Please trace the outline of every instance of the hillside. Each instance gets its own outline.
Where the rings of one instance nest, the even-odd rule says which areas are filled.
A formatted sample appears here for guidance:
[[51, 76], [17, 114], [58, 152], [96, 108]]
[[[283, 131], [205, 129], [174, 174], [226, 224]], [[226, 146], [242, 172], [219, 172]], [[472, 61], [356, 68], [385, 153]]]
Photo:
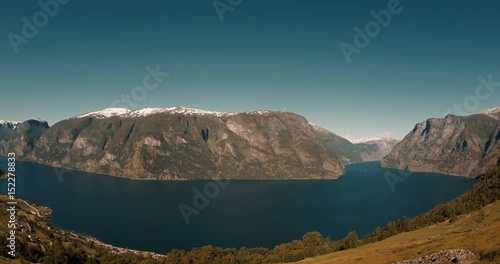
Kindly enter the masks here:
[[[391, 263], [424, 256], [444, 250], [457, 248], [471, 250], [475, 255], [475, 259], [472, 263], [499, 263], [486, 261], [488, 251], [491, 254], [498, 254], [496, 260], [500, 262], [500, 203], [498, 201], [485, 207], [479, 211], [459, 217], [452, 222], [448, 221], [413, 231], [399, 234], [381, 241], [346, 250], [301, 261], [295, 263], [307, 264], [311, 263], [326, 264], [333, 263], [337, 264], [368, 263]], [[485, 260], [481, 262], [477, 259], [482, 256]]]
[[127, 109], [113, 108], [81, 115], [59, 122], [42, 133], [36, 133], [24, 127], [26, 122], [19, 126], [11, 140], [3, 144], [3, 153], [14, 150], [19, 158], [25, 159], [48, 165], [83, 171], [137, 179], [161, 179], [166, 180], [230, 178], [235, 179], [335, 179], [343, 173], [343, 167], [332, 151], [324, 147], [315, 137], [314, 130], [304, 117], [286, 112], [261, 111], [237, 113], [212, 112], [181, 107], [151, 108], [132, 111]]
[[434, 118], [418, 124], [414, 128], [401, 142], [394, 147], [390, 154], [381, 161], [381, 167], [403, 169], [411, 171], [432, 172], [471, 177], [477, 176], [485, 172], [486, 168], [500, 163], [500, 123], [499, 118], [500, 110], [496, 108], [468, 116], [459, 116], [449, 115], [444, 118]]
[[[55, 228], [50, 222], [52, 210], [47, 207], [31, 204], [26, 201], [19, 199], [14, 199], [17, 204], [17, 212], [16, 217], [18, 225], [15, 230], [16, 242], [16, 247], [15, 258], [8, 257], [7, 253], [8, 249], [4, 246], [0, 247], [0, 263], [4, 264], [17, 263], [15, 264], [29, 263], [64, 264], [111, 263], [139, 263], [136, 261], [145, 261], [142, 263], [157, 263], [152, 261], [157, 258], [157, 254], [135, 251], [111, 246], [89, 237], [84, 237], [80, 235]], [[0, 195], [0, 240], [5, 244], [7, 236], [11, 229], [8, 228], [9, 212], [5, 209], [11, 205], [7, 205], [8, 197], [4, 195]]]

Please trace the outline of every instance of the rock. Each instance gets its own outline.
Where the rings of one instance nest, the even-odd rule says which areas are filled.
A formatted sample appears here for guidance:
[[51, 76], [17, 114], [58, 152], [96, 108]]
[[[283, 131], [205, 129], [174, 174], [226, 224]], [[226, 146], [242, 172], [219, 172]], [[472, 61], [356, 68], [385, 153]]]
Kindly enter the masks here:
[[468, 264], [473, 264], [476, 258], [472, 252], [464, 249], [450, 249], [448, 250], [444, 250], [440, 252], [417, 258], [394, 263], [392, 264], [443, 264], [447, 263]]

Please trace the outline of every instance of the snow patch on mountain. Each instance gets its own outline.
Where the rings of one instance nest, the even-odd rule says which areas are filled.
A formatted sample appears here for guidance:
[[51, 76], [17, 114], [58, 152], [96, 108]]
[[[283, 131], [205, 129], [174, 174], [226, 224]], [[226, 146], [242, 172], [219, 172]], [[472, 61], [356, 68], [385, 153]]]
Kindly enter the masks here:
[[347, 137], [346, 139], [348, 139], [351, 143], [356, 144], [363, 143], [367, 143], [379, 141], [384, 141], [393, 140], [392, 138], [388, 137], [367, 137], [355, 138], [351, 138]]
[[91, 116], [99, 118], [108, 118], [114, 116], [121, 116], [131, 111], [125, 108], [108, 108], [98, 111], [92, 112], [75, 117], [77, 118], [81, 118]]
[[198, 109], [176, 106], [177, 107], [161, 108], [146, 108], [135, 110], [125, 114], [127, 116], [135, 117], [152, 115], [153, 114], [165, 113], [169, 113], [189, 115], [210, 115], [219, 117], [224, 116], [233, 115], [237, 113], [224, 112], [208, 111]]
[[15, 129], [18, 125], [22, 123], [21, 121], [14, 121], [4, 120], [0, 120], [0, 126], [9, 127], [7, 128]]
[[258, 110], [257, 111], [253, 111], [245, 112], [247, 114], [264, 115], [274, 112], [273, 111], [267, 110]]
[[479, 114], [484, 114], [492, 116], [496, 118], [499, 118], [500, 114], [500, 107], [496, 107], [492, 108], [479, 112]]
[[[238, 114], [234, 112], [225, 112], [209, 111], [179, 106], [163, 108], [144, 108], [136, 110], [131, 110], [124, 108], [109, 108], [98, 111], [92, 112], [77, 116], [75, 118], [93, 117], [100, 118], [107, 118], [115, 116], [126, 117], [142, 117], [157, 114], [163, 113], [180, 114], [186, 115], [213, 116], [217, 117], [230, 116]], [[255, 111], [245, 112], [245, 114], [264, 115], [272, 113], [274, 111], [264, 110]]]
[[42, 123], [47, 123], [47, 121], [40, 118], [34, 118], [36, 119], [32, 119], [32, 120]]

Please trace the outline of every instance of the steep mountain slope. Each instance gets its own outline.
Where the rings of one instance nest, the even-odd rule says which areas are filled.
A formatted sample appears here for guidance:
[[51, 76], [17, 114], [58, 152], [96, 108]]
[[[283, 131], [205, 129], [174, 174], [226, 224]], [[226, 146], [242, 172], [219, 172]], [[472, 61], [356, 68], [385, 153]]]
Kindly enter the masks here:
[[0, 155], [6, 155], [10, 152], [14, 152], [18, 155], [22, 157], [28, 155], [34, 148], [38, 140], [41, 136], [49, 127], [48, 123], [40, 119], [33, 119], [20, 123], [18, 123], [9, 127], [8, 126], [0, 127]]
[[314, 130], [317, 140], [329, 149], [336, 153], [340, 161], [344, 164], [348, 164], [359, 163], [364, 162], [359, 152], [357, 147], [348, 140], [331, 132], [330, 131], [315, 125], [313, 125]]
[[312, 125], [315, 131], [316, 137], [320, 142], [331, 150], [335, 152], [343, 164], [349, 164], [380, 160], [389, 153], [398, 142], [397, 140], [389, 138], [374, 138], [354, 143], [327, 130], [318, 126]]
[[134, 111], [123, 109], [108, 109], [83, 115], [57, 123], [42, 135], [33, 152], [25, 157], [37, 162], [60, 167], [138, 179], [206, 179], [223, 178], [246, 179], [291, 179], [319, 178], [334, 179], [343, 173], [343, 168], [333, 153], [318, 142], [315, 138], [314, 130], [305, 118], [295, 114], [283, 112], [260, 111], [244, 113], [231, 113], [211, 112], [180, 107], [171, 108], [142, 109]]
[[434, 118], [418, 124], [414, 128], [381, 162], [381, 166], [386, 167], [404, 169], [411, 171], [420, 171], [435, 172], [463, 176], [474, 177], [484, 173], [487, 167], [500, 163], [500, 108], [495, 108], [480, 113], [464, 117], [449, 115], [444, 118]]
[[2, 141], [6, 141], [10, 139], [14, 133], [15, 128], [22, 122], [14, 121], [10, 121], [0, 120], [0, 145]]

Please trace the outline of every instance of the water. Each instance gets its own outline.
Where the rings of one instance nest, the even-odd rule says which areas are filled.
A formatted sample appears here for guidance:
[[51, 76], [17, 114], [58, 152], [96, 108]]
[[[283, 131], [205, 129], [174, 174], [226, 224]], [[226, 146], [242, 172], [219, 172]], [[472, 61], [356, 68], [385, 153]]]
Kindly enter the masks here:
[[[383, 174], [389, 170], [378, 168], [378, 161], [347, 166], [345, 174], [337, 180], [291, 181], [230, 181], [227, 187], [220, 189], [219, 195], [209, 200], [208, 206], [196, 215], [190, 215], [190, 225], [186, 223], [178, 207], [182, 203], [193, 207], [194, 188], [203, 192], [203, 187], [214, 181], [136, 181], [89, 173], [70, 171], [63, 174], [61, 183], [52, 167], [26, 162], [17, 162], [17, 196], [53, 209], [52, 223], [59, 228], [95, 237], [103, 242], [126, 248], [166, 253], [173, 249], [189, 249], [209, 244], [222, 247], [273, 247], [277, 244], [301, 238], [307, 231], [318, 231], [332, 239], [341, 239], [351, 230], [355, 230], [361, 236], [388, 222], [405, 216], [412, 217], [428, 210], [440, 203], [449, 201], [463, 193], [475, 182], [471, 179], [428, 173], [414, 173], [401, 183], [397, 183], [392, 193]], [[0, 180], [0, 193], [6, 194], [7, 180]], [[6, 165], [6, 158], [0, 158], [1, 164]]]

